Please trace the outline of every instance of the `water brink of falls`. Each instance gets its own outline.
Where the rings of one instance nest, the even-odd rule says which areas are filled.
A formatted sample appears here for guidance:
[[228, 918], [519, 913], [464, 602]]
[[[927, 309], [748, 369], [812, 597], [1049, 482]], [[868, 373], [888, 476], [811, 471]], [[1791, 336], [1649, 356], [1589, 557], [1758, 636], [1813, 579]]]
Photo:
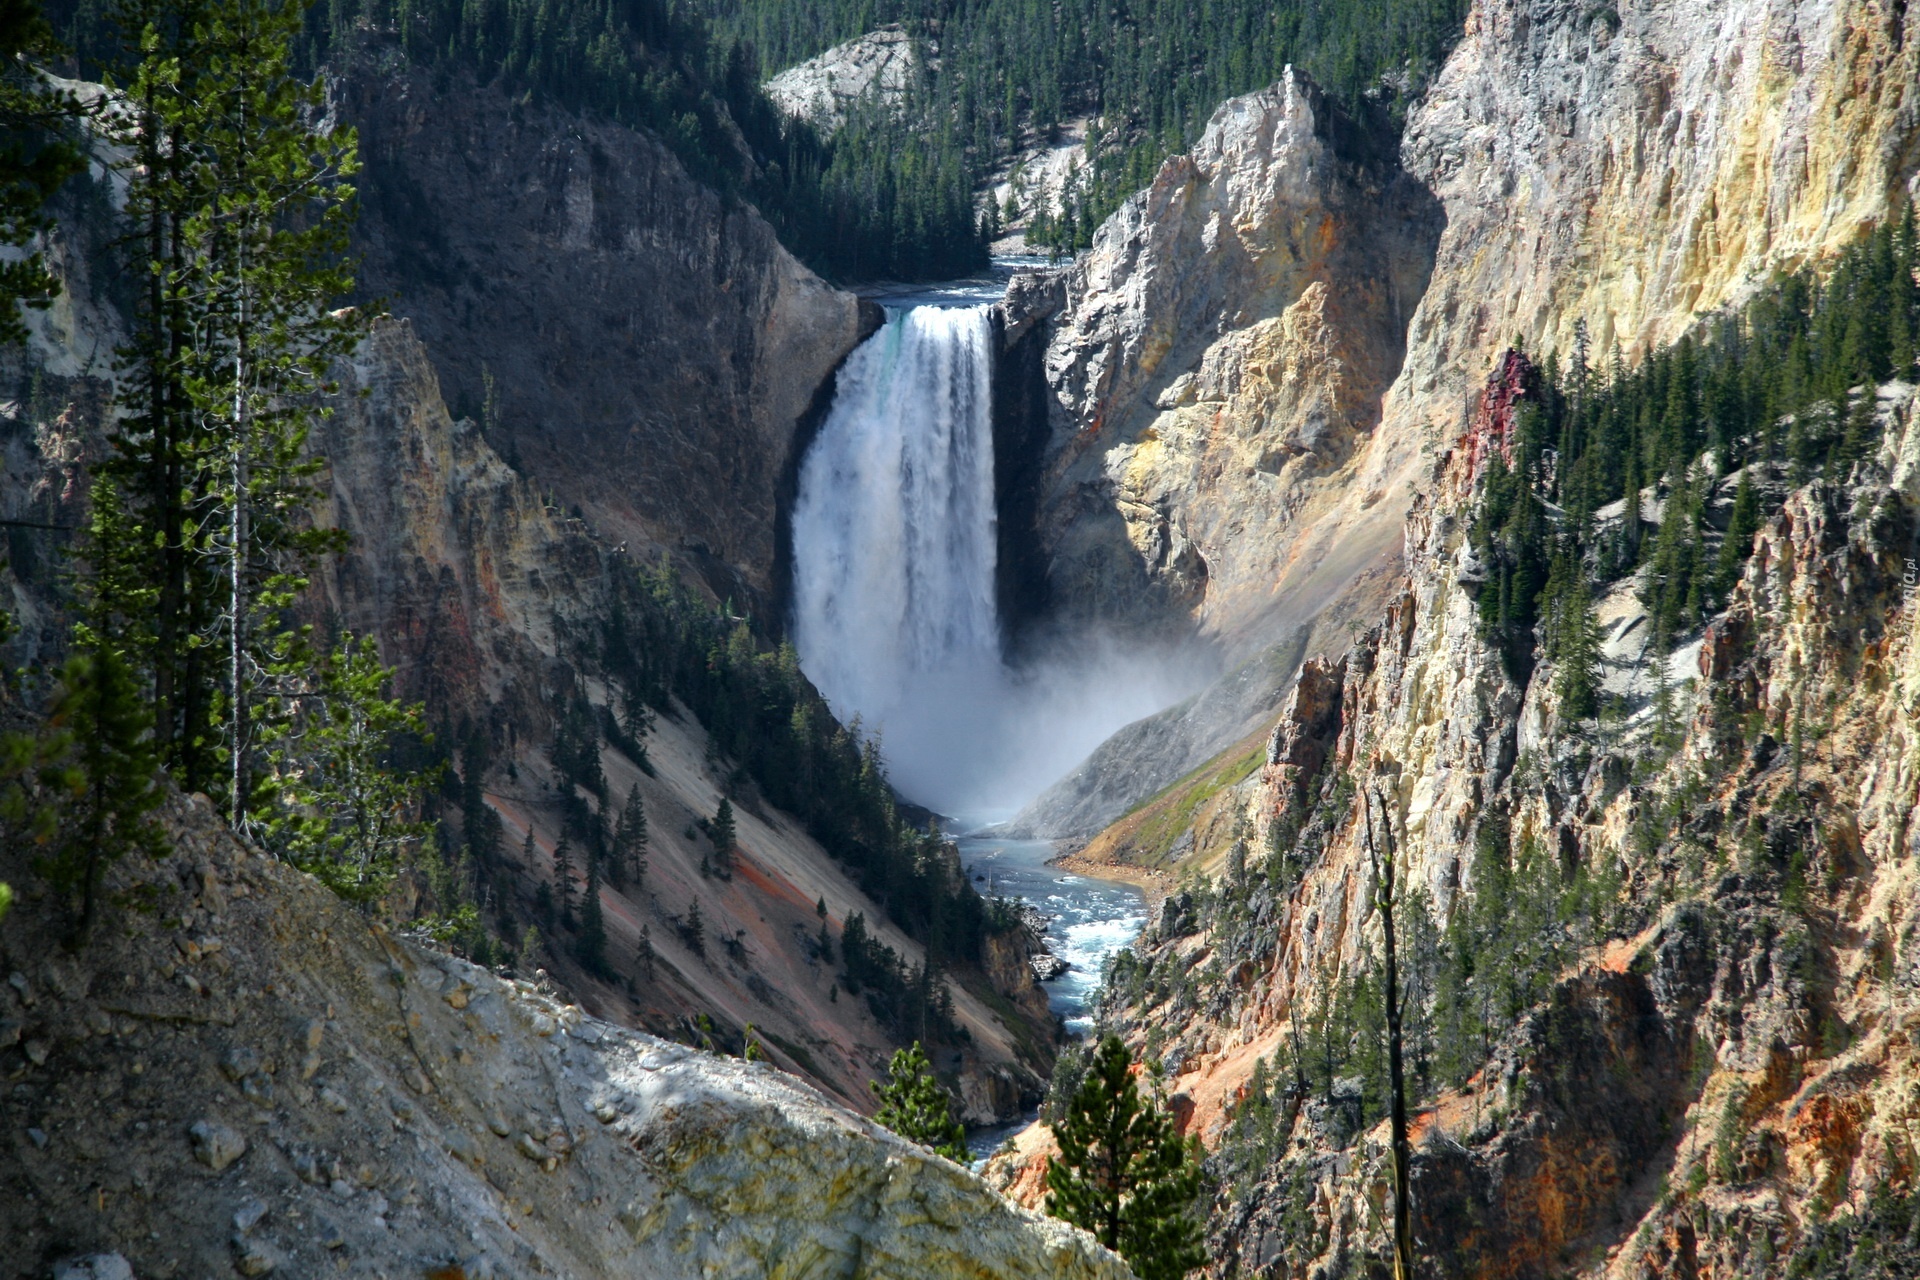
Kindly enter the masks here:
[[886, 325], [848, 358], [840, 373], [834, 403], [801, 468], [792, 524], [795, 640], [804, 669], [843, 720], [859, 717], [866, 731], [879, 733], [893, 780], [906, 796], [948, 814], [987, 817], [1008, 813], [1069, 769], [1118, 726], [1165, 705], [1187, 691], [1167, 666], [1142, 659], [1122, 661], [1094, 645], [1079, 646], [1071, 657], [1013, 672], [1003, 662], [996, 594], [997, 547], [991, 393], [995, 336], [987, 308], [922, 306], [890, 312]]

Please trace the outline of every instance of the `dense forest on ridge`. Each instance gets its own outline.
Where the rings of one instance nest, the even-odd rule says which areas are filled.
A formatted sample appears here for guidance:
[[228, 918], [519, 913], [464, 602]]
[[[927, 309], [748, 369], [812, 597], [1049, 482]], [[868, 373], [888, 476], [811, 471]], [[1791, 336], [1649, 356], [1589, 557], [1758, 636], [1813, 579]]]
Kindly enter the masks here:
[[[1019, 149], [1080, 115], [1098, 116], [1086, 164], [1059, 207], [1039, 211], [1029, 238], [1057, 252], [1084, 248], [1101, 219], [1150, 179], [1161, 160], [1191, 144], [1221, 101], [1274, 82], [1288, 64], [1297, 65], [1355, 114], [1389, 135], [1461, 29], [1465, 0], [1345, 0], [1322, 2], [1106, 0], [823, 0], [816, 4], [745, 0], [331, 0], [310, 8], [295, 52], [309, 69], [366, 39], [392, 39], [419, 65], [654, 130], [701, 181], [755, 203], [797, 255], [833, 280], [926, 279], [963, 275], [985, 265], [987, 240], [1010, 210], [978, 210], [976, 190]], [[936, 74], [910, 88], [904, 110], [863, 110], [830, 137], [779, 113], [759, 87], [766, 76], [887, 22], [900, 22], [937, 51]], [[79, 75], [95, 77], [116, 58], [112, 0], [53, 0], [49, 13]]]

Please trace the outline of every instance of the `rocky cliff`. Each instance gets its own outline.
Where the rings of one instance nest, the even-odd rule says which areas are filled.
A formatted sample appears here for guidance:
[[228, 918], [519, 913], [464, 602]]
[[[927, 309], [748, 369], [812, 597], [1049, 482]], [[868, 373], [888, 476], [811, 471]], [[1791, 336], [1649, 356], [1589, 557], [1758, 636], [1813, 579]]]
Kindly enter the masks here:
[[374, 42], [345, 60], [333, 91], [335, 112], [358, 129], [366, 167], [358, 241], [363, 289], [415, 324], [458, 416], [478, 421], [495, 451], [614, 541], [667, 549], [724, 595], [772, 606], [786, 498], [797, 463], [802, 420], [872, 319], [853, 295], [829, 287], [790, 256], [755, 210], [699, 184], [660, 141], [641, 131], [516, 101], [498, 88], [437, 84], [390, 47]]
[[[1673, 664], [1678, 740], [1664, 743], [1649, 679], [1624, 718], [1581, 729], [1559, 715], [1550, 666], [1517, 681], [1479, 634], [1464, 538], [1465, 452], [1455, 454], [1407, 520], [1408, 576], [1384, 618], [1337, 661], [1308, 663], [1274, 733], [1262, 769], [1228, 797], [1229, 819], [1202, 831], [1194, 862], [1218, 869], [1212, 889], [1170, 899], [1135, 966], [1122, 966], [1110, 1015], [1170, 1067], [1170, 1083], [1230, 1174], [1213, 1219], [1217, 1274], [1377, 1256], [1385, 1126], [1357, 1132], [1359, 1077], [1324, 1100], [1302, 1091], [1277, 1094], [1269, 1132], [1235, 1127], [1249, 1093], [1285, 1079], [1338, 986], [1378, 961], [1382, 923], [1372, 895], [1375, 848], [1394, 839], [1408, 912], [1432, 910], [1440, 933], [1493, 889], [1480, 856], [1491, 840], [1545, 852], [1531, 874], [1560, 880], [1566, 868], [1610, 868], [1627, 909], [1620, 930], [1573, 957], [1460, 1086], [1443, 1090], [1415, 1116], [1414, 1200], [1420, 1249], [1440, 1275], [1776, 1275], [1816, 1247], [1833, 1217], [1868, 1218], [1888, 1193], [1905, 1197], [1916, 1071], [1912, 852], [1915, 728], [1908, 689], [1920, 675], [1905, 575], [1914, 548], [1913, 389], [1895, 383], [1880, 398], [1887, 443], [1849, 488], [1822, 482], [1791, 492], [1764, 531], [1729, 606]], [[1235, 840], [1280, 851], [1253, 879], [1235, 865]], [[1620, 630], [1638, 616], [1626, 583]]]
[[1011, 1206], [962, 1169], [863, 1121], [773, 1068], [698, 1052], [596, 1020], [531, 982], [507, 980], [388, 932], [311, 881], [231, 839], [202, 799], [173, 797], [164, 812], [172, 853], [115, 868], [108, 883], [116, 908], [88, 951], [63, 951], [64, 908], [37, 892], [22, 849], [0, 850], [0, 875], [27, 891], [0, 933], [0, 1116], [0, 1273], [10, 1277], [353, 1274], [445, 1277], [982, 1276], [1123, 1280], [1125, 1266], [1081, 1233]]
[[[1055, 595], [1069, 612], [1214, 637], [1240, 657], [1270, 646], [1332, 605], [1360, 619], [1382, 604], [1393, 579], [1402, 517], [1437, 453], [1451, 443], [1485, 372], [1507, 343], [1570, 354], [1581, 325], [1597, 360], [1617, 346], [1629, 361], [1746, 294], [1779, 269], [1821, 259], [1886, 210], [1915, 168], [1914, 21], [1905, 9], [1847, 0], [1658, 1], [1598, 6], [1551, 0], [1484, 0], [1471, 10], [1463, 38], [1408, 120], [1395, 167], [1380, 160], [1296, 81], [1222, 107], [1193, 156], [1168, 161], [1152, 188], [1115, 214], [1070, 273], [1066, 306], [1047, 323], [1047, 379], [1057, 408], [1041, 520]], [[1140, 797], [1137, 793], [1073, 812], [1070, 796], [1048, 798], [1030, 825], [1081, 837]], [[1243, 735], [1249, 722], [1224, 716], [1183, 751], [1149, 768], [1162, 787]], [[1345, 631], [1323, 623], [1309, 652], [1337, 653]]]
[[811, 124], [828, 136], [862, 110], [896, 111], [910, 90], [920, 85], [929, 63], [912, 37], [897, 24], [887, 24], [778, 73], [765, 83], [765, 91], [776, 107]]

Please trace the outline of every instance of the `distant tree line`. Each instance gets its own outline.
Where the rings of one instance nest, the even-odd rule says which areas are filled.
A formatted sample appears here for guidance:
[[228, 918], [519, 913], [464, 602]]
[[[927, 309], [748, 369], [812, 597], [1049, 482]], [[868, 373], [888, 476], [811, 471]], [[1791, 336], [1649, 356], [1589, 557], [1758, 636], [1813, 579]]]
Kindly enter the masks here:
[[[698, 181], [758, 206], [790, 248], [820, 272], [834, 279], [927, 278], [965, 274], [986, 262], [973, 217], [972, 169], [949, 139], [891, 128], [881, 120], [859, 121], [830, 140], [778, 111], [760, 89], [755, 60], [737, 43], [713, 39], [699, 15], [657, 0], [329, 0], [308, 6], [295, 47], [308, 72], [370, 40], [396, 42], [414, 64], [433, 70], [443, 91], [464, 75], [519, 96], [645, 128], [660, 136]], [[50, 9], [82, 75], [97, 75], [124, 57], [112, 0], [55, 0]]]
[[746, 50], [759, 75], [769, 75], [883, 23], [896, 22], [938, 46], [938, 69], [927, 90], [898, 117], [868, 125], [891, 139], [928, 138], [941, 154], [961, 157], [976, 182], [1008, 158], [1026, 138], [1051, 138], [1064, 122], [1084, 113], [1102, 120], [1078, 175], [1062, 199], [1042, 210], [989, 209], [981, 229], [987, 233], [1009, 215], [1035, 214], [1029, 242], [1067, 254], [1088, 246], [1094, 228], [1129, 195], [1149, 183], [1161, 160], [1192, 145], [1221, 101], [1274, 83], [1290, 63], [1302, 69], [1356, 117], [1391, 135], [1460, 32], [1467, 8], [1466, 0], [1119, 0], [810, 0], [691, 0], [711, 20], [716, 36]]

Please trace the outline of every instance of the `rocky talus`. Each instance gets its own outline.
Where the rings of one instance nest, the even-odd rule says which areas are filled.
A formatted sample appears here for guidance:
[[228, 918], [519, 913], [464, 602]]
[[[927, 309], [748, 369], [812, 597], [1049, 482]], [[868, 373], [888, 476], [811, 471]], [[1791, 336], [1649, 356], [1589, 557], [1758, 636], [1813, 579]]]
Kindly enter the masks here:
[[65, 910], [37, 892], [22, 849], [0, 850], [0, 874], [26, 891], [0, 935], [0, 1276], [114, 1276], [321, 1275], [464, 1277], [1035, 1277], [1124, 1280], [1126, 1267], [1079, 1232], [1011, 1206], [964, 1170], [863, 1121], [771, 1066], [717, 1057], [598, 1021], [531, 982], [504, 979], [383, 929], [311, 881], [230, 838], [201, 798], [172, 797], [163, 812], [172, 853], [115, 867], [108, 880], [113, 906], [88, 949], [64, 950]]
[[[1297, 80], [1222, 107], [1193, 156], [1169, 161], [1151, 189], [1115, 213], [1070, 272], [1064, 306], [1045, 323], [1047, 385], [1055, 406], [1040, 513], [1055, 594], [1069, 613], [1215, 638], [1238, 662], [1321, 617], [1310, 652], [1332, 657], [1346, 644], [1346, 618], [1371, 619], [1396, 580], [1402, 517], [1506, 344], [1570, 354], [1582, 325], [1593, 357], [1635, 360], [1784, 269], [1822, 260], [1888, 209], [1912, 176], [1919, 129], [1914, 10], [1857, 0], [1642, 0], [1601, 6], [1564, 0], [1480, 0], [1469, 12], [1463, 37], [1410, 115], [1393, 164], [1322, 109]], [[1243, 736], [1250, 723], [1223, 716], [1184, 753], [1158, 761], [1151, 735], [1139, 748], [1155, 786], [1164, 786]], [[1088, 836], [1140, 798], [1138, 792], [1076, 809], [1067, 796], [1045, 804], [1048, 834]]]

